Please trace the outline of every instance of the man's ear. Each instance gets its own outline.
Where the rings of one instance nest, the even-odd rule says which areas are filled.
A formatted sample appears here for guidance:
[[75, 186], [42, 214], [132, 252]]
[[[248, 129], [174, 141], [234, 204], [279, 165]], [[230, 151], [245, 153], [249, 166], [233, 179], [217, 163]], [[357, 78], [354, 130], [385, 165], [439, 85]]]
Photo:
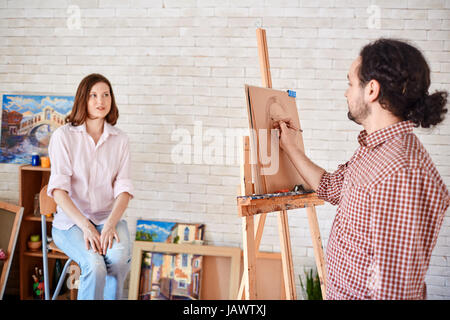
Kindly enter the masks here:
[[378, 81], [373, 79], [371, 80], [370, 80], [365, 89], [366, 101], [371, 102], [375, 102], [379, 98], [380, 90], [380, 85]]

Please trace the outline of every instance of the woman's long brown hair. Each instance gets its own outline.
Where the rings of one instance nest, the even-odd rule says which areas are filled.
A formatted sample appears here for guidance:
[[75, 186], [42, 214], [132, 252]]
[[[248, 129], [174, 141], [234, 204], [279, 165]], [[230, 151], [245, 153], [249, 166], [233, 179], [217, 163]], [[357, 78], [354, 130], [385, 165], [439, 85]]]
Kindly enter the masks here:
[[109, 80], [101, 74], [94, 73], [85, 77], [80, 83], [78, 87], [74, 101], [73, 107], [71, 113], [65, 118], [65, 122], [73, 125], [74, 126], [78, 126], [83, 124], [88, 116], [87, 103], [88, 105], [89, 94], [93, 86], [97, 83], [101, 82], [105, 83], [109, 86], [111, 97], [111, 109], [105, 119], [109, 124], [114, 125], [116, 124], [119, 114], [111, 84]]

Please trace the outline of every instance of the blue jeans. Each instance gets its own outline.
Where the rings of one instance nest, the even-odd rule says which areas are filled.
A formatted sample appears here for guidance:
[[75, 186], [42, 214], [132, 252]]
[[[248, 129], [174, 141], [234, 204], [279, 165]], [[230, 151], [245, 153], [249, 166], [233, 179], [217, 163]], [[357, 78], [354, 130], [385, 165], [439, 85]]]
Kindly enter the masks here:
[[[55, 243], [65, 254], [78, 264], [81, 270], [80, 280], [78, 290], [78, 300], [114, 300], [122, 298], [124, 281], [130, 269], [131, 253], [131, 246], [130, 237], [126, 221], [122, 220], [117, 223], [116, 228], [120, 242], [118, 243], [114, 238], [112, 249], [108, 248], [105, 256], [94, 252], [91, 248], [87, 251], [82, 231], [76, 224], [67, 230], [62, 230], [52, 227], [52, 236]], [[94, 225], [100, 234], [104, 225]]]

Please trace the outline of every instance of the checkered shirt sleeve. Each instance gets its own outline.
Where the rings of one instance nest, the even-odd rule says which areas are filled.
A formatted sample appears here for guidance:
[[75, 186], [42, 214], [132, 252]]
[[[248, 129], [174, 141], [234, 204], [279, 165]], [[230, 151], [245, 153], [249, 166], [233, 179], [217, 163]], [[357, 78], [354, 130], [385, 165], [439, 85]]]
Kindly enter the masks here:
[[339, 165], [337, 170], [333, 173], [325, 172], [322, 176], [319, 186], [316, 191], [317, 196], [322, 199], [334, 205], [338, 204], [341, 196], [341, 192], [343, 184], [345, 174], [347, 167], [348, 161], [347, 163]]

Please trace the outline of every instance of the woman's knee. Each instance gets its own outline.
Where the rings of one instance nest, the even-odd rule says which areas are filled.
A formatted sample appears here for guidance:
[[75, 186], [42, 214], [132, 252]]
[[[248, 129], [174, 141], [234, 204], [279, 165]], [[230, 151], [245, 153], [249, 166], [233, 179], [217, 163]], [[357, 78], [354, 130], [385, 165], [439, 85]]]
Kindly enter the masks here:
[[126, 247], [119, 244], [113, 249], [111, 249], [110, 253], [106, 255], [105, 260], [108, 270], [110, 274], [120, 274], [127, 273], [130, 267], [131, 261], [131, 257]]
[[103, 257], [97, 253], [91, 253], [87, 258], [82, 261], [80, 261], [81, 275], [94, 274], [98, 277], [105, 277], [107, 273], [107, 271], [105, 263]]
[[131, 243], [126, 221], [124, 220], [120, 220], [116, 227], [116, 231], [118, 232], [120, 241], [118, 243], [115, 239], [111, 249], [109, 249], [105, 257], [105, 261], [109, 272], [114, 274], [121, 273], [126, 273], [130, 267], [131, 261]]

